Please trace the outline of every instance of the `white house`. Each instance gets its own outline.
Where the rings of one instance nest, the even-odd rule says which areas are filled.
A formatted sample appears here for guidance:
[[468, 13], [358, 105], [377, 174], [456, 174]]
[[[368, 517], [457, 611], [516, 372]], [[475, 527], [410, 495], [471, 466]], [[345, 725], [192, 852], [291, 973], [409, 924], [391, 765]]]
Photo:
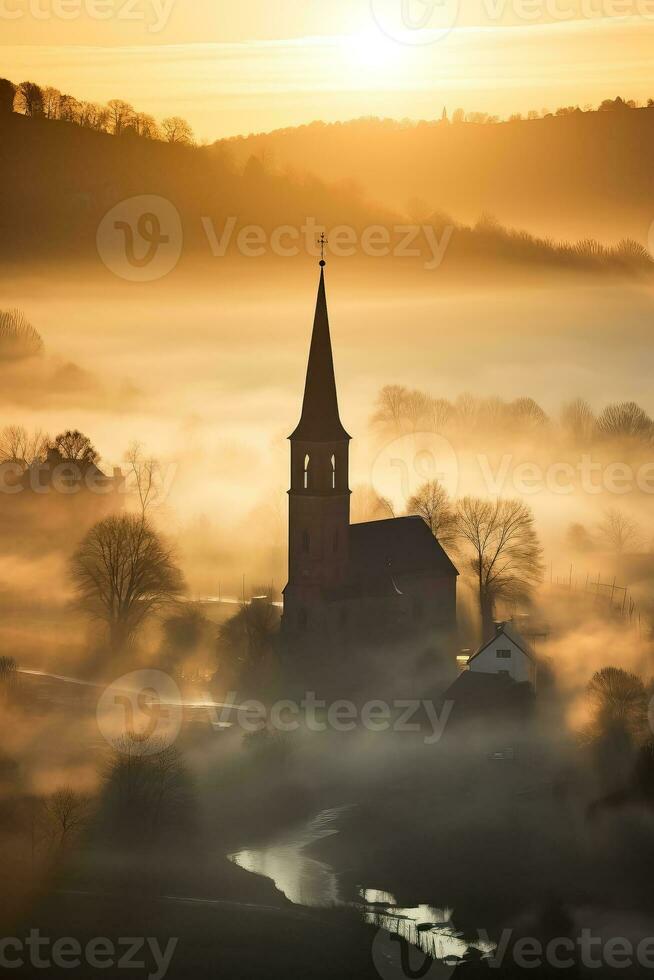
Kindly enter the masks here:
[[517, 682], [529, 682], [536, 687], [537, 664], [533, 654], [524, 640], [514, 633], [509, 632], [508, 623], [498, 623], [493, 637], [479, 648], [468, 660], [468, 670], [474, 672], [501, 675], [507, 675]]

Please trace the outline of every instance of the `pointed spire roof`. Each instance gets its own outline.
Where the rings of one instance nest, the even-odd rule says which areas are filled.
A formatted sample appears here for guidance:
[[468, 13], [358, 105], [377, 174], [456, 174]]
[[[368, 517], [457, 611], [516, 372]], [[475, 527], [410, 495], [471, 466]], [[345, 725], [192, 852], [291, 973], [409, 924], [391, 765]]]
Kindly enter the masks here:
[[306, 379], [301, 419], [297, 427], [289, 438], [294, 439], [319, 442], [340, 441], [351, 439], [340, 421], [325, 289], [324, 271], [325, 261], [320, 261], [320, 277]]

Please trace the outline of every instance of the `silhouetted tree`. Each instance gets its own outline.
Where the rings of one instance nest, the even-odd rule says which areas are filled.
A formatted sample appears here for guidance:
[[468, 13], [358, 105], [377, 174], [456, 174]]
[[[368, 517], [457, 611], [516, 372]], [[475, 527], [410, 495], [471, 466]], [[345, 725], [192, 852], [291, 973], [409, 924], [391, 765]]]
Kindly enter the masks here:
[[218, 656], [234, 679], [246, 685], [257, 682], [265, 660], [272, 654], [274, 637], [278, 630], [280, 615], [279, 611], [272, 603], [269, 597], [265, 597], [242, 604], [238, 613], [225, 622], [219, 629], [218, 638]]
[[189, 145], [193, 143], [194, 138], [192, 129], [188, 122], [181, 117], [176, 116], [163, 119], [161, 126], [165, 139], [168, 143]]
[[648, 697], [644, 685], [640, 677], [621, 668], [606, 667], [594, 673], [587, 687], [587, 696], [594, 711], [593, 725], [596, 734], [600, 734], [616, 721], [623, 723], [630, 734], [635, 739], [640, 738], [647, 733]]
[[82, 831], [89, 820], [91, 808], [91, 800], [89, 796], [78, 792], [67, 786], [56, 791], [44, 800], [44, 813], [51, 841], [56, 850], [60, 851], [69, 847]]
[[43, 341], [39, 334], [19, 309], [0, 311], [0, 360], [16, 360], [35, 356], [41, 353], [43, 349]]
[[605, 511], [602, 521], [598, 524], [598, 535], [600, 543], [607, 550], [618, 556], [638, 548], [642, 541], [642, 533], [638, 524], [626, 514], [616, 508], [610, 508]]
[[535, 531], [533, 514], [525, 504], [516, 500], [497, 500], [493, 502], [467, 496], [458, 503], [458, 525], [460, 534], [473, 552], [469, 563], [477, 584], [484, 636], [489, 636], [493, 628], [495, 605], [498, 600], [523, 601], [529, 598], [535, 587], [542, 579], [541, 548]]
[[19, 84], [16, 95], [16, 107], [19, 111], [30, 117], [38, 117], [43, 116], [44, 111], [43, 92], [40, 86], [30, 81], [26, 81]]
[[604, 435], [610, 437], [629, 437], [650, 438], [653, 430], [653, 424], [651, 419], [643, 409], [635, 402], [613, 403], [606, 407], [597, 420], [597, 428]]
[[150, 509], [161, 499], [163, 488], [163, 480], [161, 466], [158, 460], [153, 457], [146, 457], [140, 443], [134, 442], [130, 446], [124, 458], [128, 465], [141, 514], [144, 518]]
[[69, 430], [56, 436], [53, 443], [53, 447], [57, 449], [63, 459], [69, 461], [71, 460], [86, 463], [96, 463], [99, 459], [99, 454], [93, 446], [89, 438], [77, 430]]
[[16, 93], [16, 87], [13, 82], [4, 78], [0, 78], [0, 115], [13, 112], [14, 108], [14, 101]]
[[427, 482], [420, 487], [416, 494], [411, 497], [407, 504], [407, 514], [421, 516], [429, 526], [434, 536], [446, 550], [451, 550], [455, 547], [458, 535], [458, 527], [457, 516], [446, 490], [436, 479]]
[[199, 606], [192, 604], [187, 604], [181, 611], [170, 616], [163, 622], [163, 631], [167, 648], [175, 654], [188, 654], [197, 650], [206, 632], [209, 622]]
[[179, 597], [184, 589], [183, 579], [170, 551], [159, 536], [142, 516], [122, 515], [107, 518], [94, 526], [87, 534], [72, 559], [71, 568], [80, 608], [107, 626], [112, 649], [119, 650], [128, 643], [148, 616]]
[[508, 407], [507, 414], [510, 422], [517, 422], [522, 429], [536, 429], [545, 426], [549, 420], [547, 415], [538, 403], [533, 399], [529, 397], [522, 397], [513, 401]]
[[61, 93], [58, 89], [51, 87], [46, 87], [42, 89], [43, 107], [43, 113], [46, 119], [59, 119], [59, 114], [60, 103], [62, 97]]
[[78, 121], [80, 125], [86, 128], [97, 131], [106, 131], [108, 127], [110, 118], [110, 112], [108, 108], [89, 102], [82, 102], [79, 104], [78, 117]]
[[596, 423], [595, 416], [589, 404], [581, 398], [577, 398], [562, 405], [560, 418], [562, 427], [578, 444], [587, 445], [591, 442], [595, 431]]
[[113, 134], [119, 136], [130, 125], [135, 113], [133, 107], [129, 104], [121, 100], [112, 100], [108, 103], [109, 119], [110, 127]]
[[131, 122], [131, 127], [136, 134], [141, 137], [154, 140], [160, 138], [161, 134], [156, 120], [149, 114], [138, 112], [134, 116]]
[[103, 767], [105, 802], [112, 830], [126, 843], [149, 845], [157, 842], [162, 832], [180, 821], [188, 812], [192, 798], [190, 781], [180, 753], [174, 745], [169, 745], [155, 737], [144, 739], [129, 732], [119, 741]]
[[405, 415], [405, 405], [410, 392], [405, 387], [397, 385], [388, 385], [381, 389], [377, 398], [377, 405], [371, 420], [371, 425], [400, 431]]
[[0, 433], [0, 462], [6, 462], [21, 463], [26, 467], [45, 459], [49, 442], [49, 437], [39, 430], [30, 432], [21, 426], [7, 426]]

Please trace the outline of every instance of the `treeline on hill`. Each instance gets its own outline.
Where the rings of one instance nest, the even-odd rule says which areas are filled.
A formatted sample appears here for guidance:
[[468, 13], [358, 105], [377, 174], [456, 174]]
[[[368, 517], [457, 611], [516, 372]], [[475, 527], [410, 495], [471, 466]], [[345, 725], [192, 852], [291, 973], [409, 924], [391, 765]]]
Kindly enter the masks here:
[[[170, 117], [159, 130], [154, 121], [118, 99], [101, 108], [29, 82], [16, 86], [2, 79], [0, 85], [0, 180], [8, 192], [0, 217], [0, 254], [6, 261], [88, 259], [98, 263], [96, 244], [97, 230], [107, 212], [121, 201], [141, 195], [161, 196], [174, 204], [182, 218], [185, 249], [183, 259], [200, 256], [210, 262], [215, 241], [210, 241], [208, 227], [218, 240], [232, 221], [235, 226], [223, 257], [238, 259], [237, 233], [248, 225], [260, 226], [269, 235], [283, 225], [301, 229], [311, 217], [328, 231], [340, 225], [353, 230], [359, 242], [364, 229], [382, 225], [395, 246], [401, 241], [394, 231], [409, 221], [431, 227], [437, 240], [445, 245], [439, 265], [425, 267], [433, 257], [424, 241], [418, 255], [401, 259], [402, 273], [428, 274], [436, 269], [456, 273], [496, 269], [498, 264], [524, 271], [555, 271], [625, 275], [651, 273], [651, 258], [643, 246], [628, 239], [608, 248], [588, 239], [570, 244], [507, 229], [486, 214], [469, 225], [424, 205], [406, 211], [372, 203], [371, 196], [349, 180], [330, 184], [316, 177], [275, 171], [263, 150], [240, 160], [233, 144], [210, 147], [196, 147], [185, 121]], [[358, 248], [353, 261], [367, 259]], [[274, 260], [271, 248], [263, 252]], [[368, 259], [378, 267], [378, 257]]]
[[517, 434], [536, 435], [546, 433], [550, 436], [557, 434], [576, 445], [584, 446], [617, 440], [630, 442], [634, 446], [651, 447], [654, 443], [654, 421], [640, 405], [632, 401], [609, 403], [597, 414], [583, 398], [574, 398], [563, 404], [557, 417], [550, 417], [533, 398], [525, 396], [508, 402], [497, 396], [481, 397], [466, 393], [451, 401], [398, 385], [387, 385], [380, 390], [370, 422], [372, 429], [385, 436], [421, 432], [451, 433], [467, 437], [508, 434], [513, 439]]
[[30, 117], [69, 122], [97, 132], [106, 132], [116, 135], [132, 135], [154, 140], [162, 140], [168, 143], [190, 145], [194, 140], [192, 128], [186, 120], [177, 116], [168, 117], [159, 124], [151, 115], [139, 111], [123, 100], [114, 99], [103, 105], [78, 99], [51, 86], [43, 87], [31, 81], [26, 81], [16, 84], [9, 79], [0, 78], [0, 112], [17, 112]]
[[627, 235], [645, 243], [652, 220], [651, 202], [654, 191], [654, 176], [648, 162], [654, 151], [654, 99], [642, 108], [620, 97], [604, 101], [597, 110], [568, 105], [553, 112], [533, 110], [524, 117], [516, 113], [504, 122], [484, 113], [457, 111], [451, 117], [415, 122], [370, 117], [339, 123], [313, 122], [309, 125], [223, 140], [215, 145], [222, 151], [226, 146], [240, 163], [254, 153], [266, 161], [271, 170], [318, 173], [328, 181], [352, 179], [376, 199], [410, 210], [443, 209], [470, 223], [483, 212], [496, 213], [502, 222], [527, 227], [542, 234], [571, 238], [592, 236], [606, 242]]

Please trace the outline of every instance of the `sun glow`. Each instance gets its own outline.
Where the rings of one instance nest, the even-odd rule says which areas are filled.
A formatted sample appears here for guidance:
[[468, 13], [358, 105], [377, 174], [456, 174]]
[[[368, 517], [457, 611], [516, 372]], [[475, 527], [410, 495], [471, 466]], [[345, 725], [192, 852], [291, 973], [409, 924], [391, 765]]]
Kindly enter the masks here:
[[375, 29], [350, 35], [343, 39], [342, 45], [350, 70], [354, 72], [362, 71], [376, 73], [391, 72], [395, 75], [403, 66], [405, 52], [400, 44], [384, 36], [380, 31]]

